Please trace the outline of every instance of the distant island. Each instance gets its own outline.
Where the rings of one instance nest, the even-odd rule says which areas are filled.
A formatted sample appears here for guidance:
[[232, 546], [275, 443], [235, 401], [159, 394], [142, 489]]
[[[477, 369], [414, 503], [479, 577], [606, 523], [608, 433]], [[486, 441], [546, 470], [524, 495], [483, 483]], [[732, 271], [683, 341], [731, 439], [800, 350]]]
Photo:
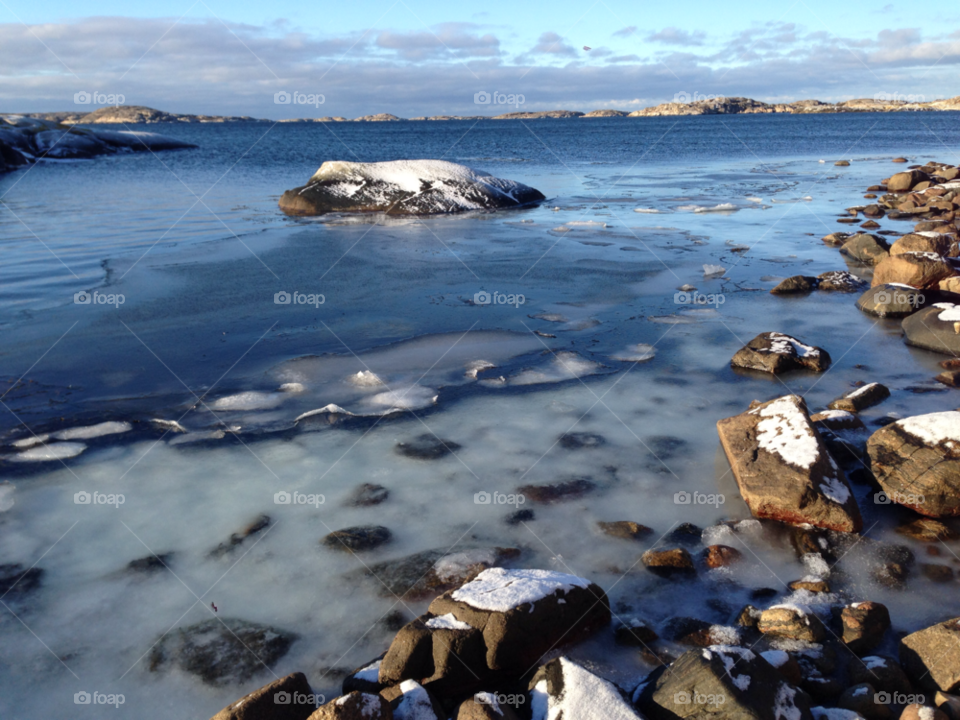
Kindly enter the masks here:
[[[403, 118], [387, 113], [372, 114], [351, 119], [339, 116], [286, 119], [277, 122], [391, 122], [414, 121], [495, 120], [524, 120], [531, 119], [684, 116], [738, 114], [816, 114], [870, 112], [908, 112], [960, 110], [960, 97], [923, 102], [912, 102], [900, 100], [856, 99], [832, 104], [815, 99], [773, 104], [743, 97], [722, 97], [684, 102], [669, 102], [631, 112], [613, 109], [600, 109], [588, 112], [564, 110], [520, 111], [491, 116], [485, 115], [457, 116], [446, 115]], [[85, 124], [146, 124], [175, 122], [196, 123], [269, 122], [275, 121], [244, 116], [219, 116], [170, 113], [143, 106], [100, 107], [92, 112], [69, 111], [42, 113], [2, 113], [41, 119], [66, 125]]]

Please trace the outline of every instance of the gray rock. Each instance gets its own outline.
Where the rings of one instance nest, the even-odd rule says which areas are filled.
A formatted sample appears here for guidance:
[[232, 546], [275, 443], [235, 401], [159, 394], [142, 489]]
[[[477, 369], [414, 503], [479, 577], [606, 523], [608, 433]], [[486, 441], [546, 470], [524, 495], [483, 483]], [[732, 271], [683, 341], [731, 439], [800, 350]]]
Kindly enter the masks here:
[[865, 287], [866, 283], [850, 273], [846, 271], [829, 271], [818, 276], [819, 283], [818, 289], [822, 291], [847, 292], [855, 292], [859, 291]]
[[392, 533], [388, 528], [381, 526], [356, 526], [334, 531], [325, 536], [321, 541], [327, 548], [351, 552], [360, 552], [375, 549], [389, 542], [392, 538]]
[[[907, 316], [926, 306], [931, 301], [932, 293], [928, 290], [920, 290], [900, 285], [884, 284], [866, 290], [858, 299], [856, 304], [857, 308], [866, 313], [881, 317], [898, 318]], [[940, 294], [936, 293], [938, 299]]]
[[956, 332], [953, 321], [940, 321], [939, 317], [945, 310], [937, 307], [929, 307], [913, 314], [903, 320], [902, 327], [906, 336], [907, 344], [935, 352], [960, 357], [960, 335]]
[[858, 233], [846, 240], [840, 249], [841, 254], [845, 255], [860, 263], [873, 266], [877, 264], [889, 255], [890, 247], [889, 243], [881, 236], [868, 233]]
[[332, 700], [319, 708], [310, 716], [310, 720], [393, 720], [394, 714], [389, 703], [382, 696], [357, 692], [352, 692], [347, 695]]
[[345, 504], [349, 506], [360, 507], [366, 507], [378, 505], [386, 500], [389, 496], [389, 490], [382, 485], [369, 483], [363, 483], [355, 488], [345, 500]]
[[771, 290], [771, 294], [788, 294], [807, 293], [817, 289], [819, 282], [818, 278], [814, 277], [798, 275], [787, 278], [781, 282]]

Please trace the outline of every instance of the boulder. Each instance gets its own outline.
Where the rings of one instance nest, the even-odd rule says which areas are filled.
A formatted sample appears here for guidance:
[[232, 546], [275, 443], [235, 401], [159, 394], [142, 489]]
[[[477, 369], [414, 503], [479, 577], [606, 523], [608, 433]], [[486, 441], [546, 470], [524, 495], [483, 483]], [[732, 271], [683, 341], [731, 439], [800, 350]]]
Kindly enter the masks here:
[[576, 576], [545, 570], [511, 570], [492, 568], [481, 573], [472, 581], [435, 599], [430, 605], [429, 612], [435, 616], [451, 615], [458, 623], [464, 623], [481, 632], [486, 650], [486, 670], [523, 673], [536, 664], [540, 657], [559, 645], [583, 639], [610, 622], [611, 614], [607, 596], [600, 587]]
[[841, 253], [859, 262], [869, 265], [875, 265], [888, 256], [890, 251], [890, 246], [882, 236], [866, 233], [858, 233], [847, 240], [840, 249]]
[[580, 665], [565, 657], [560, 657], [540, 667], [530, 682], [529, 689], [532, 715], [535, 720], [611, 720], [644, 720], [643, 716], [635, 710], [622, 690], [612, 683], [590, 672]]
[[849, 710], [856, 713], [860, 717], [870, 720], [893, 720], [893, 715], [888, 706], [881, 703], [877, 703], [875, 698], [876, 690], [870, 683], [862, 683], [848, 688], [840, 695], [837, 701], [837, 706], [842, 709]]
[[395, 448], [396, 452], [405, 457], [424, 460], [434, 460], [442, 458], [461, 449], [461, 445], [450, 440], [442, 439], [430, 433], [424, 433], [407, 442], [398, 442]]
[[937, 624], [906, 636], [900, 642], [899, 654], [901, 662], [908, 675], [923, 688], [932, 693], [938, 690], [947, 693], [955, 693], [960, 687], [960, 654], [957, 650], [960, 645], [960, 618], [955, 618]]
[[520, 720], [521, 716], [517, 711], [519, 706], [526, 702], [526, 694], [513, 693], [508, 695], [491, 692], [479, 692], [461, 703], [451, 720]]
[[573, 478], [569, 480], [554, 483], [525, 485], [517, 488], [517, 493], [527, 499], [541, 503], [550, 503], [576, 499], [596, 489], [596, 484], [585, 478]]
[[309, 720], [393, 720], [395, 716], [386, 700], [379, 695], [356, 692], [352, 692], [348, 694], [335, 699], [318, 708], [313, 714], [309, 716]]
[[958, 533], [939, 521], [931, 518], [919, 518], [894, 528], [897, 533], [918, 541], [928, 543], [938, 543], [942, 541], [952, 541], [958, 539]]
[[860, 658], [852, 657], [848, 664], [848, 672], [850, 684], [858, 684], [869, 683], [879, 691], [894, 694], [910, 694], [912, 690], [912, 684], [898, 662], [891, 657], [873, 655]]
[[929, 181], [930, 178], [928, 174], [920, 170], [916, 169], [893, 174], [886, 184], [888, 191], [893, 192], [903, 192], [911, 190], [914, 186], [922, 182]]
[[[356, 669], [344, 678], [342, 685], [342, 693], [346, 695], [354, 691], [357, 691], [370, 694], [378, 694], [385, 686], [379, 681], [379, 672], [385, 653], [378, 658]], [[402, 630], [402, 627], [396, 631]]]
[[902, 324], [907, 344], [935, 352], [960, 357], [960, 333], [957, 328], [960, 323], [960, 306], [949, 303], [939, 303], [934, 306], [926, 308], [905, 318]]
[[285, 192], [279, 202], [281, 210], [290, 215], [313, 216], [334, 212], [343, 213], [381, 212], [392, 215], [422, 215], [518, 207], [546, 200], [545, 196], [535, 189], [514, 181], [497, 178], [487, 173], [442, 160], [401, 160], [388, 162], [368, 163], [326, 161], [305, 185]]
[[910, 253], [892, 255], [879, 263], [875, 268], [872, 283], [873, 287], [884, 284], [905, 284], [918, 289], [937, 288], [941, 280], [956, 274], [953, 266], [942, 257], [932, 253]]
[[724, 545], [711, 545], [706, 548], [704, 552], [704, 561], [708, 568], [714, 569], [722, 567], [727, 567], [740, 561], [743, 556], [741, 552], [735, 548]]
[[826, 637], [826, 630], [821, 620], [806, 607], [795, 605], [776, 605], [762, 612], [757, 626], [759, 631], [766, 635], [810, 642], [820, 642]]
[[211, 720], [306, 720], [315, 710], [315, 697], [305, 675], [298, 671], [272, 682], [246, 695], [239, 700], [229, 705], [213, 716]]
[[842, 246], [853, 234], [845, 232], [835, 232], [827, 235], [822, 238], [823, 242], [829, 245], [838, 246]]
[[602, 532], [612, 537], [629, 540], [639, 540], [651, 535], [654, 531], [650, 528], [632, 521], [599, 521], [597, 524]]
[[809, 418], [805, 402], [799, 396], [789, 395], [759, 405], [744, 413], [717, 422], [720, 439], [743, 497], [754, 516], [795, 524], [804, 524], [845, 532], [859, 532], [862, 527], [861, 515], [843, 472], [829, 454], [817, 430]]
[[615, 640], [617, 644], [627, 646], [644, 646], [658, 639], [658, 634], [644, 622], [636, 618], [627, 618], [624, 623], [616, 628], [615, 633]]
[[390, 690], [396, 692], [396, 697], [390, 700], [390, 706], [392, 710], [394, 720], [445, 720], [447, 716], [440, 704], [426, 689], [414, 680], [406, 680]]
[[841, 612], [841, 620], [843, 628], [842, 639], [848, 648], [857, 655], [862, 655], [875, 649], [881, 642], [886, 631], [890, 629], [891, 624], [889, 612], [885, 606], [879, 603], [869, 601], [858, 603], [854, 603], [843, 608]]
[[663, 577], [672, 577], [678, 575], [689, 575], [694, 573], [695, 569], [692, 558], [687, 550], [683, 548], [672, 548], [670, 549], [650, 549], [643, 553], [641, 560], [645, 567], [653, 573]]
[[910, 417], [887, 425], [870, 436], [867, 445], [871, 471], [891, 502], [906, 506], [927, 517], [948, 517], [960, 515], [960, 411], [948, 411]]
[[778, 332], [765, 332], [757, 336], [735, 354], [731, 361], [731, 366], [776, 374], [796, 369], [807, 369], [817, 372], [824, 372], [829, 366], [831, 361], [828, 353], [820, 348], [806, 345], [795, 338]]
[[829, 403], [828, 408], [835, 410], [841, 410], [853, 413], [858, 413], [881, 402], [890, 396], [889, 388], [881, 384], [875, 382], [864, 385]]
[[939, 256], [948, 256], [954, 241], [949, 235], [939, 234], [920, 234], [912, 233], [900, 237], [890, 248], [890, 255], [899, 255], [907, 253], [932, 253]]
[[233, 533], [226, 542], [218, 544], [218, 547], [211, 551], [209, 555], [216, 558], [222, 557], [231, 554], [249, 538], [261, 532], [270, 526], [271, 518], [265, 514], [261, 514], [249, 523], [237, 533]]
[[939, 289], [942, 291], [956, 294], [960, 294], [960, 276], [954, 276], [941, 280], [938, 284]]
[[325, 536], [321, 541], [323, 545], [331, 549], [352, 552], [360, 552], [374, 549], [389, 542], [393, 535], [388, 528], [381, 526], [357, 526], [334, 531]]
[[922, 291], [906, 285], [886, 284], [881, 284], [866, 290], [857, 301], [856, 305], [860, 310], [876, 316], [894, 318], [905, 317], [924, 307], [928, 300], [929, 291]]
[[775, 287], [771, 290], [771, 294], [788, 294], [807, 293], [816, 289], [820, 281], [816, 277], [797, 275], [799, 276], [793, 276], [782, 281]]
[[822, 291], [845, 292], [855, 292], [859, 291], [866, 286], [866, 282], [846, 271], [828, 271], [818, 276], [819, 285], [818, 289]]
[[273, 666], [286, 654], [297, 637], [293, 633], [234, 618], [212, 618], [165, 635], [156, 643], [150, 652], [149, 669], [155, 672], [173, 663], [183, 671], [197, 676], [206, 683], [213, 685], [244, 682]]
[[948, 716], [941, 710], [930, 706], [917, 703], [912, 703], [904, 707], [899, 720], [949, 720]]
[[635, 692], [635, 701], [650, 720], [675, 720], [679, 717], [685, 720], [812, 720], [809, 697], [786, 681], [775, 668], [762, 657], [745, 648], [722, 646], [712, 646], [708, 648], [688, 651], [656, 677], [650, 679]]

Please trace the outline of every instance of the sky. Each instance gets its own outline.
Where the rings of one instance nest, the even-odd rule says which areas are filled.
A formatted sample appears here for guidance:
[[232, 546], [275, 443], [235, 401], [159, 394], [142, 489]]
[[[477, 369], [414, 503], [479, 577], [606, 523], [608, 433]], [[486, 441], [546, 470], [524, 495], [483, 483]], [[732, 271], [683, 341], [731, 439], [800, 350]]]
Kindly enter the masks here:
[[322, 2], [193, 0], [143, 1], [0, 0], [0, 112], [84, 111], [106, 104], [146, 105], [171, 112], [251, 116], [270, 119], [391, 113], [403, 117], [430, 115], [491, 115], [520, 110], [615, 108], [630, 111], [680, 98], [744, 96], [771, 102], [813, 98], [828, 101], [880, 96], [924, 100], [960, 96], [960, 4], [950, 2], [919, 10], [916, 4], [825, 0], [736, 1], [554, 0], [550, 2], [387, 0]]

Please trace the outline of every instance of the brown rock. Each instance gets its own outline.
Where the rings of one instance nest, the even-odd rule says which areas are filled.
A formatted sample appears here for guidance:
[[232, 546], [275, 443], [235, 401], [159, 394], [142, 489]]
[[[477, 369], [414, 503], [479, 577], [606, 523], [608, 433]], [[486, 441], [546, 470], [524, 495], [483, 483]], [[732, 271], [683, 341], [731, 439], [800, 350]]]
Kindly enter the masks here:
[[596, 485], [588, 479], [576, 478], [565, 482], [540, 485], [527, 485], [517, 488], [517, 493], [535, 502], [546, 503], [556, 502], [579, 498], [595, 489]]
[[771, 290], [771, 294], [793, 294], [810, 292], [816, 289], [819, 283], [817, 277], [812, 277], [799, 275], [784, 279], [775, 287]]
[[819, 642], [826, 637], [826, 631], [821, 620], [816, 616], [796, 607], [784, 606], [775, 606], [762, 612], [758, 625], [760, 632], [767, 635], [811, 642]]
[[691, 557], [688, 551], [682, 548], [671, 548], [673, 549], [658, 550], [652, 549], [645, 552], [641, 557], [641, 561], [647, 569], [656, 574], [668, 577], [680, 574], [691, 574], [696, 571]]
[[846, 160], [839, 160], [834, 163], [835, 166], [845, 167], [850, 165], [850, 162]]
[[705, 549], [704, 554], [705, 563], [709, 568], [714, 569], [722, 567], [726, 567], [742, 560], [742, 553], [735, 548], [724, 545], [711, 545]]
[[949, 235], [944, 235], [929, 236], [911, 233], [903, 236], [896, 240], [890, 248], [890, 255], [901, 255], [907, 253], [933, 253], [940, 256], [947, 256], [950, 252], [953, 243]]
[[617, 644], [631, 647], [644, 646], [658, 639], [657, 633], [644, 622], [633, 617], [623, 624], [617, 627], [615, 631], [615, 640]]
[[380, 685], [395, 685], [406, 679], [419, 679], [433, 674], [433, 644], [431, 631], [425, 624], [432, 616], [428, 614], [419, 617], [407, 624], [397, 633], [380, 665], [379, 674]]
[[956, 293], [960, 294], [960, 276], [952, 276], [939, 281], [938, 285], [939, 289], [943, 291]]
[[900, 659], [906, 672], [922, 687], [931, 692], [938, 690], [948, 693], [954, 693], [960, 686], [960, 652], [956, 652], [960, 644], [960, 618], [955, 618], [908, 635], [900, 641]]
[[922, 575], [934, 582], [941, 583], [948, 583], [954, 581], [954, 574], [952, 569], [946, 565], [925, 563], [920, 563], [918, 567]]
[[843, 532], [859, 532], [862, 527], [861, 515], [843, 473], [829, 455], [819, 434], [809, 419], [806, 406], [801, 397], [790, 395], [764, 403], [747, 412], [718, 422], [718, 430], [722, 446], [731, 465], [742, 496], [755, 517], [773, 519], [792, 524], [806, 524]]
[[306, 720], [315, 710], [313, 692], [304, 674], [296, 672], [272, 682], [252, 692], [218, 712], [211, 720]]
[[875, 432], [867, 442], [871, 470], [891, 502], [909, 507], [922, 515], [933, 517], [960, 516], [960, 412], [949, 411], [912, 417], [892, 423]]
[[828, 353], [821, 348], [806, 345], [795, 338], [778, 332], [766, 332], [757, 336], [735, 354], [731, 361], [731, 366], [777, 374], [796, 369], [807, 369], [823, 373], [829, 366], [831, 361]]
[[613, 521], [609, 522], [599, 521], [598, 526], [602, 532], [612, 537], [629, 540], [639, 540], [653, 533], [652, 529], [632, 521]]
[[872, 286], [884, 284], [903, 284], [922, 289], [937, 288], [940, 281], [955, 274], [953, 267], [942, 257], [927, 254], [905, 253], [900, 255], [893, 255], [883, 260], [876, 266], [872, 282]]
[[525, 696], [513, 694], [508, 695], [485, 692], [481, 692], [463, 701], [458, 707], [452, 720], [521, 720], [513, 705], [505, 701], [510, 698], [525, 700]]
[[377, 548], [389, 542], [393, 535], [388, 528], [381, 526], [357, 526], [334, 531], [323, 537], [321, 541], [323, 545], [331, 549], [356, 553]]
[[875, 701], [876, 689], [869, 683], [862, 683], [848, 688], [842, 693], [837, 701], [837, 706], [842, 709], [851, 710], [867, 720], [892, 720], [893, 715], [888, 706]]
[[347, 695], [335, 699], [322, 706], [309, 716], [309, 720], [393, 720], [393, 712], [387, 701], [379, 695], [373, 695], [357, 692], [353, 692]]
[[818, 289], [822, 291], [845, 292], [857, 292], [866, 287], [866, 283], [847, 271], [828, 271], [818, 276], [819, 282]]
[[891, 625], [889, 612], [885, 606], [879, 603], [868, 601], [845, 606], [841, 613], [841, 620], [843, 627], [842, 639], [849, 649], [857, 655], [863, 655], [873, 650], [880, 644], [884, 635]]
[[897, 173], [892, 176], [886, 184], [887, 188], [890, 192], [903, 192], [911, 190], [916, 185], [921, 182], [928, 181], [929, 177], [926, 173], [919, 170], [912, 170], [905, 172]]
[[888, 388], [882, 384], [874, 382], [858, 388], [831, 402], [827, 408], [856, 413], [878, 404], [891, 395]]
[[860, 227], [864, 229], [876, 229], [881, 227], [880, 224], [872, 220], [868, 220], [860, 224]]
[[900, 720], [948, 720], [946, 714], [939, 709], [916, 703], [914, 703], [906, 706], [900, 716]]
[[912, 684], [898, 662], [891, 657], [874, 655], [861, 658], [853, 657], [849, 660], [847, 668], [850, 682], [854, 684], [870, 683], [877, 691], [895, 694], [909, 694], [913, 692]]
[[899, 157], [894, 159], [893, 158], [892, 162], [897, 163], [905, 163], [909, 161], [905, 158]]
[[821, 579], [801, 579], [790, 582], [788, 586], [792, 591], [803, 590], [813, 593], [830, 593], [830, 586], [826, 581]]
[[890, 246], [882, 236], [868, 233], [858, 233], [849, 237], [843, 244], [840, 250], [841, 253], [859, 262], [870, 265], [875, 265], [888, 256]]
[[851, 233], [841, 232], [835, 232], [827, 235], [822, 238], [823, 242], [829, 245], [838, 246], [842, 246], [849, 238], [853, 236]]
[[753, 628], [757, 627], [761, 615], [761, 611], [752, 605], [747, 604], [740, 612], [734, 624], [741, 627]]
[[896, 532], [912, 539], [928, 543], [936, 543], [942, 541], [950, 541], [958, 539], [958, 534], [946, 525], [939, 521], [931, 518], [920, 518], [897, 527]]

